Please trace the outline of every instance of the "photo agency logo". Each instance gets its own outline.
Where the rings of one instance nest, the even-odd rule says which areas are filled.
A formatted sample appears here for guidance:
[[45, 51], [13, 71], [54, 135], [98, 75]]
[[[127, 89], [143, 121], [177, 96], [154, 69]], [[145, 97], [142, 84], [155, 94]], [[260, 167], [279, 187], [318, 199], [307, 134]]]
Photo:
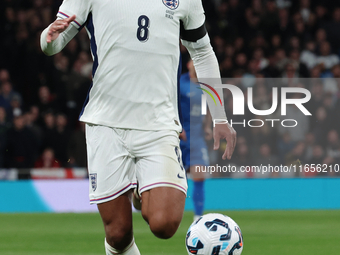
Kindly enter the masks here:
[[[228, 84], [218, 84], [213, 87], [205, 83], [198, 83], [202, 86], [199, 88], [207, 93], [207, 94], [202, 94], [201, 107], [201, 114], [206, 116], [207, 110], [207, 95], [211, 97], [217, 107], [216, 97], [218, 99], [220, 104], [223, 105], [219, 95], [216, 90], [220, 88], [229, 90], [233, 99], [233, 115], [245, 115], [245, 104], [247, 106], [250, 112], [256, 116], [268, 116], [274, 113], [278, 107], [279, 96], [277, 87], [272, 87], [272, 104], [270, 109], [264, 110], [255, 109], [253, 101], [253, 87], [247, 87], [247, 104], [245, 102], [245, 98], [244, 94], [240, 88], [234, 85]], [[308, 116], [312, 115], [303, 104], [307, 103], [311, 99], [311, 95], [310, 91], [304, 88], [296, 87], [281, 87], [281, 100], [280, 107], [281, 111], [280, 113], [283, 117], [287, 115], [287, 105], [295, 105], [304, 115]], [[217, 124], [224, 124], [229, 122], [230, 126], [236, 125], [240, 125], [252, 127], [262, 127], [265, 122], [269, 122], [271, 127], [275, 127], [275, 123], [279, 123], [284, 127], [296, 127], [299, 122], [295, 119], [285, 119], [267, 118], [265, 119], [252, 119], [235, 122], [231, 119], [227, 120], [223, 119], [213, 119], [213, 127]], [[298, 98], [289, 98], [288, 94], [299, 94], [304, 95], [304, 97]]]

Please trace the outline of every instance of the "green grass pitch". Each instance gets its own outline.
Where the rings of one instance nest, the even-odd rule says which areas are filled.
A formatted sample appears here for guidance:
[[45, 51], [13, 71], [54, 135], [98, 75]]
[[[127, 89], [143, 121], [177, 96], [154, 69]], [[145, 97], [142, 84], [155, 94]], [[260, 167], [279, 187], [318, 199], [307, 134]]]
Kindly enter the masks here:
[[[340, 255], [340, 211], [227, 211], [223, 213], [231, 217], [240, 225], [244, 238], [244, 249], [242, 255], [318, 255], [322, 254], [333, 255]], [[104, 232], [99, 214], [54, 214], [0, 214], [0, 255], [104, 255]], [[134, 213], [134, 226], [135, 238], [142, 255], [186, 255], [184, 242], [186, 232], [193, 218], [193, 213], [186, 212], [180, 227], [175, 236], [169, 240], [160, 240], [154, 237], [139, 213]]]

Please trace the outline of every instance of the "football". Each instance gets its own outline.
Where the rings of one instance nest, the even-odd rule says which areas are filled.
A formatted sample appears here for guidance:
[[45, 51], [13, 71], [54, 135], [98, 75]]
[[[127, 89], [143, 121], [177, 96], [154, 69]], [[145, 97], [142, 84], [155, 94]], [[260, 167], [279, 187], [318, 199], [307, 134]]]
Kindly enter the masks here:
[[188, 230], [186, 237], [186, 247], [188, 254], [207, 255], [241, 255], [243, 248], [243, 237], [241, 231], [239, 227], [235, 221], [229, 217], [221, 214], [214, 213], [210, 213], [202, 216], [197, 220], [192, 223]]

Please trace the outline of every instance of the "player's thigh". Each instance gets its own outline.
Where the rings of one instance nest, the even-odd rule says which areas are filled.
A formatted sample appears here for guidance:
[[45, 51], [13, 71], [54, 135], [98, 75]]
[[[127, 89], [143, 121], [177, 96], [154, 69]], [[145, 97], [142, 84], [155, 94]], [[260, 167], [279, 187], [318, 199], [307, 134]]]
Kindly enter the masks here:
[[159, 224], [162, 226], [169, 224], [174, 226], [169, 226], [176, 229], [181, 221], [182, 220], [186, 197], [185, 193], [178, 189], [170, 187], [158, 187], [146, 191], [142, 193], [142, 214], [145, 220], [149, 222], [150, 226], [152, 223]]
[[88, 168], [90, 184], [89, 190], [90, 202], [97, 204], [106, 202], [114, 199], [136, 186], [135, 164], [134, 160], [126, 149], [124, 138], [124, 130], [95, 125], [90, 125], [86, 124], [86, 137], [88, 160]]
[[152, 226], [166, 227], [170, 225], [170, 232], [176, 230], [182, 218], [187, 190], [187, 183], [185, 170], [182, 163], [178, 135], [176, 132], [169, 131], [153, 132], [147, 141], [148, 145], [145, 149], [140, 151], [136, 163], [136, 172], [139, 185], [139, 191], [142, 195], [142, 213], [144, 218], [149, 222], [151, 230], [154, 230]]
[[132, 192], [130, 190], [116, 198], [107, 202], [98, 204], [97, 206], [104, 224], [107, 242], [116, 249], [121, 250], [125, 248], [129, 244], [130, 244], [133, 237], [132, 224], [132, 219], [131, 196]]

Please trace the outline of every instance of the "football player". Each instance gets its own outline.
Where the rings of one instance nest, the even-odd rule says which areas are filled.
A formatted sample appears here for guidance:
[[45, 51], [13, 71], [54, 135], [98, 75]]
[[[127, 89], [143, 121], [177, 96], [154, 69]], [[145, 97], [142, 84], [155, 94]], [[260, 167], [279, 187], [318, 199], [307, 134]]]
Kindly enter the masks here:
[[[184, 209], [187, 187], [184, 170], [181, 164], [178, 133], [182, 130], [178, 115], [177, 74], [179, 62], [179, 34], [181, 33], [182, 42], [187, 48], [194, 62], [198, 78], [220, 77], [218, 64], [210, 43], [204, 24], [205, 19], [201, 0], [148, 0], [144, 1], [80, 0], [64, 0], [59, 9], [56, 20], [44, 30], [41, 36], [41, 48], [45, 54], [52, 55], [60, 52], [71, 39], [85, 26], [90, 38], [93, 61], [93, 82], [80, 115], [80, 121], [86, 122], [86, 134], [89, 178], [90, 202], [97, 205], [104, 224], [105, 234], [105, 249], [107, 255], [118, 254], [134, 255], [140, 254], [133, 237], [132, 227], [131, 196], [138, 180], [138, 191], [142, 200], [142, 214], [155, 236], [165, 239], [174, 235], [181, 221]], [[229, 124], [218, 124], [214, 129], [215, 149], [219, 146], [220, 139], [226, 139], [228, 144], [223, 158], [231, 157], [235, 147], [236, 133]], [[213, 119], [227, 119], [223, 106], [213, 108], [213, 104], [208, 102]], [[218, 90], [222, 98], [222, 90]]]

